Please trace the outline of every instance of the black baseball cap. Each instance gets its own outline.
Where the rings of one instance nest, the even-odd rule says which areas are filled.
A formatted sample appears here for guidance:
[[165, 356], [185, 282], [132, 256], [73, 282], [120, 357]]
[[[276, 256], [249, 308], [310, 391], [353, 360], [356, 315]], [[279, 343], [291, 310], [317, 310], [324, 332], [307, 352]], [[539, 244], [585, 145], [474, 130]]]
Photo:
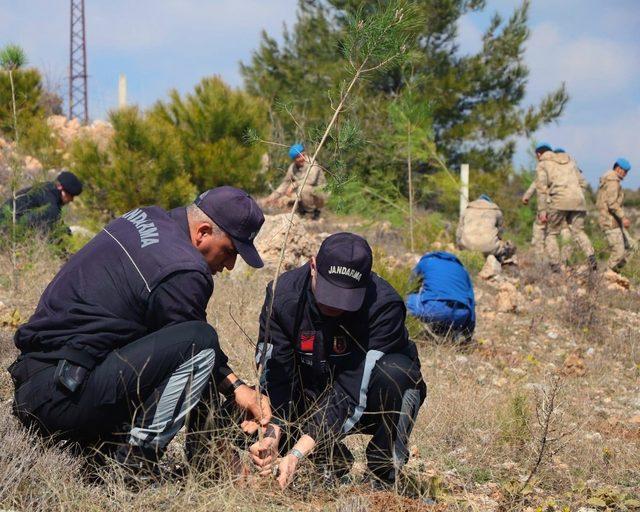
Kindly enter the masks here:
[[213, 222], [232, 238], [237, 251], [247, 264], [255, 268], [261, 268], [264, 264], [253, 242], [264, 221], [264, 216], [262, 210], [251, 196], [244, 191], [230, 186], [223, 186], [208, 190], [199, 195], [194, 202]]
[[76, 175], [69, 171], [64, 170], [58, 175], [57, 180], [60, 184], [64, 190], [66, 192], [73, 196], [77, 196], [81, 194], [83, 187], [82, 183]]
[[317, 276], [314, 294], [318, 303], [342, 310], [351, 312], [359, 310], [363, 304], [367, 286], [370, 281], [372, 262], [372, 250], [365, 239], [355, 234], [343, 232], [331, 235], [323, 241], [316, 258]]

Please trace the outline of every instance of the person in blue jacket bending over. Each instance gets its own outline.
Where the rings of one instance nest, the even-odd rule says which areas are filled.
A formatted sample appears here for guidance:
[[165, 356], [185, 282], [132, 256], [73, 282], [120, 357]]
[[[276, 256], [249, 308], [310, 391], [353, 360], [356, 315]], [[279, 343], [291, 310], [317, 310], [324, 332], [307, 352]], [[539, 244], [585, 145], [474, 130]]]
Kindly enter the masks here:
[[473, 285], [468, 273], [464, 266], [456, 256], [447, 252], [429, 252], [424, 255], [413, 270], [414, 276], [423, 281], [418, 293], [410, 294], [407, 298], [406, 303], [409, 313], [426, 323], [433, 334], [440, 336], [450, 337], [456, 341], [470, 341], [475, 328], [475, 303]]

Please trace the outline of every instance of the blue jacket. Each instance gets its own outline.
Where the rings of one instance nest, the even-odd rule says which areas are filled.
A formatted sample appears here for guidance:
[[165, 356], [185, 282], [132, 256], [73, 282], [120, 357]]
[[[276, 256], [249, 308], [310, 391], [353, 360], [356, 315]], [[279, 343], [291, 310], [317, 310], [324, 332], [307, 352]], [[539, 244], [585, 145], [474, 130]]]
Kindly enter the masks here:
[[[410, 295], [407, 299], [407, 307], [410, 313], [429, 322], [429, 317], [435, 313], [434, 304], [449, 304], [454, 303], [457, 311], [451, 319], [451, 323], [455, 323], [460, 317], [460, 307], [465, 310], [464, 315], [467, 325], [461, 327], [473, 330], [475, 326], [475, 301], [473, 287], [470, 277], [464, 266], [456, 256], [450, 253], [441, 251], [427, 253], [421, 259], [413, 271], [415, 276], [422, 279], [422, 284], [419, 293]], [[446, 315], [446, 311], [439, 308], [439, 312]], [[437, 321], [446, 321], [446, 318], [438, 318]]]

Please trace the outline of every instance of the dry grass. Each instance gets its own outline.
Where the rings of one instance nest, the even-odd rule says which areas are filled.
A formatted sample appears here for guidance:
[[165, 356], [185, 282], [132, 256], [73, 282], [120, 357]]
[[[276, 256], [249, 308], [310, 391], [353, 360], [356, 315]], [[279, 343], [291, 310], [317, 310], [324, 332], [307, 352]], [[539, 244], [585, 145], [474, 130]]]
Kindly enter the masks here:
[[[411, 439], [411, 457], [407, 469], [414, 495], [435, 497], [439, 504], [434, 507], [398, 493], [372, 493], [356, 482], [363, 469], [365, 436], [350, 437], [348, 443], [356, 456], [355, 483], [330, 491], [320, 488], [309, 466], [294, 487], [281, 493], [272, 482], [249, 479], [238, 480], [229, 473], [217, 482], [202, 476], [169, 479], [161, 485], [134, 491], [126, 487], [117, 471], [108, 471], [102, 485], [87, 482], [81, 460], [57, 446], [46, 446], [21, 428], [9, 413], [13, 388], [6, 372], [0, 372], [0, 427], [3, 443], [0, 458], [0, 508], [23, 510], [310, 510], [368, 511], [433, 510], [465, 511], [512, 510], [560, 510], [604, 502], [612, 510], [632, 510], [640, 481], [640, 334], [639, 296], [635, 290], [623, 298], [601, 287], [589, 288], [574, 278], [548, 279], [525, 263], [517, 285], [526, 299], [519, 313], [494, 313], [495, 287], [484, 282], [475, 284], [483, 292], [479, 302], [476, 346], [464, 349], [418, 340], [425, 379], [430, 390]], [[248, 381], [256, 382], [253, 360], [258, 316], [270, 272], [252, 272], [218, 278], [208, 314], [236, 371]], [[4, 278], [0, 283], [1, 319], [17, 308], [24, 320], [34, 309], [38, 297], [61, 263], [51, 258], [43, 244], [36, 242], [22, 267], [20, 292], [12, 297]], [[554, 414], [554, 440], [527, 488], [513, 497], [536, 463], [541, 432], [535, 418], [540, 394], [555, 376], [563, 377]], [[4, 368], [15, 358], [10, 325], [0, 328], [0, 359]], [[183, 455], [177, 442], [168, 453], [169, 464], [181, 464]], [[1, 276], [7, 275], [7, 254], [0, 255]], [[577, 293], [580, 288], [589, 289], [586, 297]]]

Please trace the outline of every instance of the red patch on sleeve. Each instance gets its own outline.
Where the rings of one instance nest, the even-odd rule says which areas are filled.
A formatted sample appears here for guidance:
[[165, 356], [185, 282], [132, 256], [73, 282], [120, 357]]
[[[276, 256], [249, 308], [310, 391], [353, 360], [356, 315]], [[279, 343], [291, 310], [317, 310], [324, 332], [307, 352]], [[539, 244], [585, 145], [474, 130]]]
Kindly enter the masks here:
[[313, 348], [315, 340], [316, 335], [315, 331], [305, 331], [300, 333], [300, 349], [305, 352], [313, 352]]

